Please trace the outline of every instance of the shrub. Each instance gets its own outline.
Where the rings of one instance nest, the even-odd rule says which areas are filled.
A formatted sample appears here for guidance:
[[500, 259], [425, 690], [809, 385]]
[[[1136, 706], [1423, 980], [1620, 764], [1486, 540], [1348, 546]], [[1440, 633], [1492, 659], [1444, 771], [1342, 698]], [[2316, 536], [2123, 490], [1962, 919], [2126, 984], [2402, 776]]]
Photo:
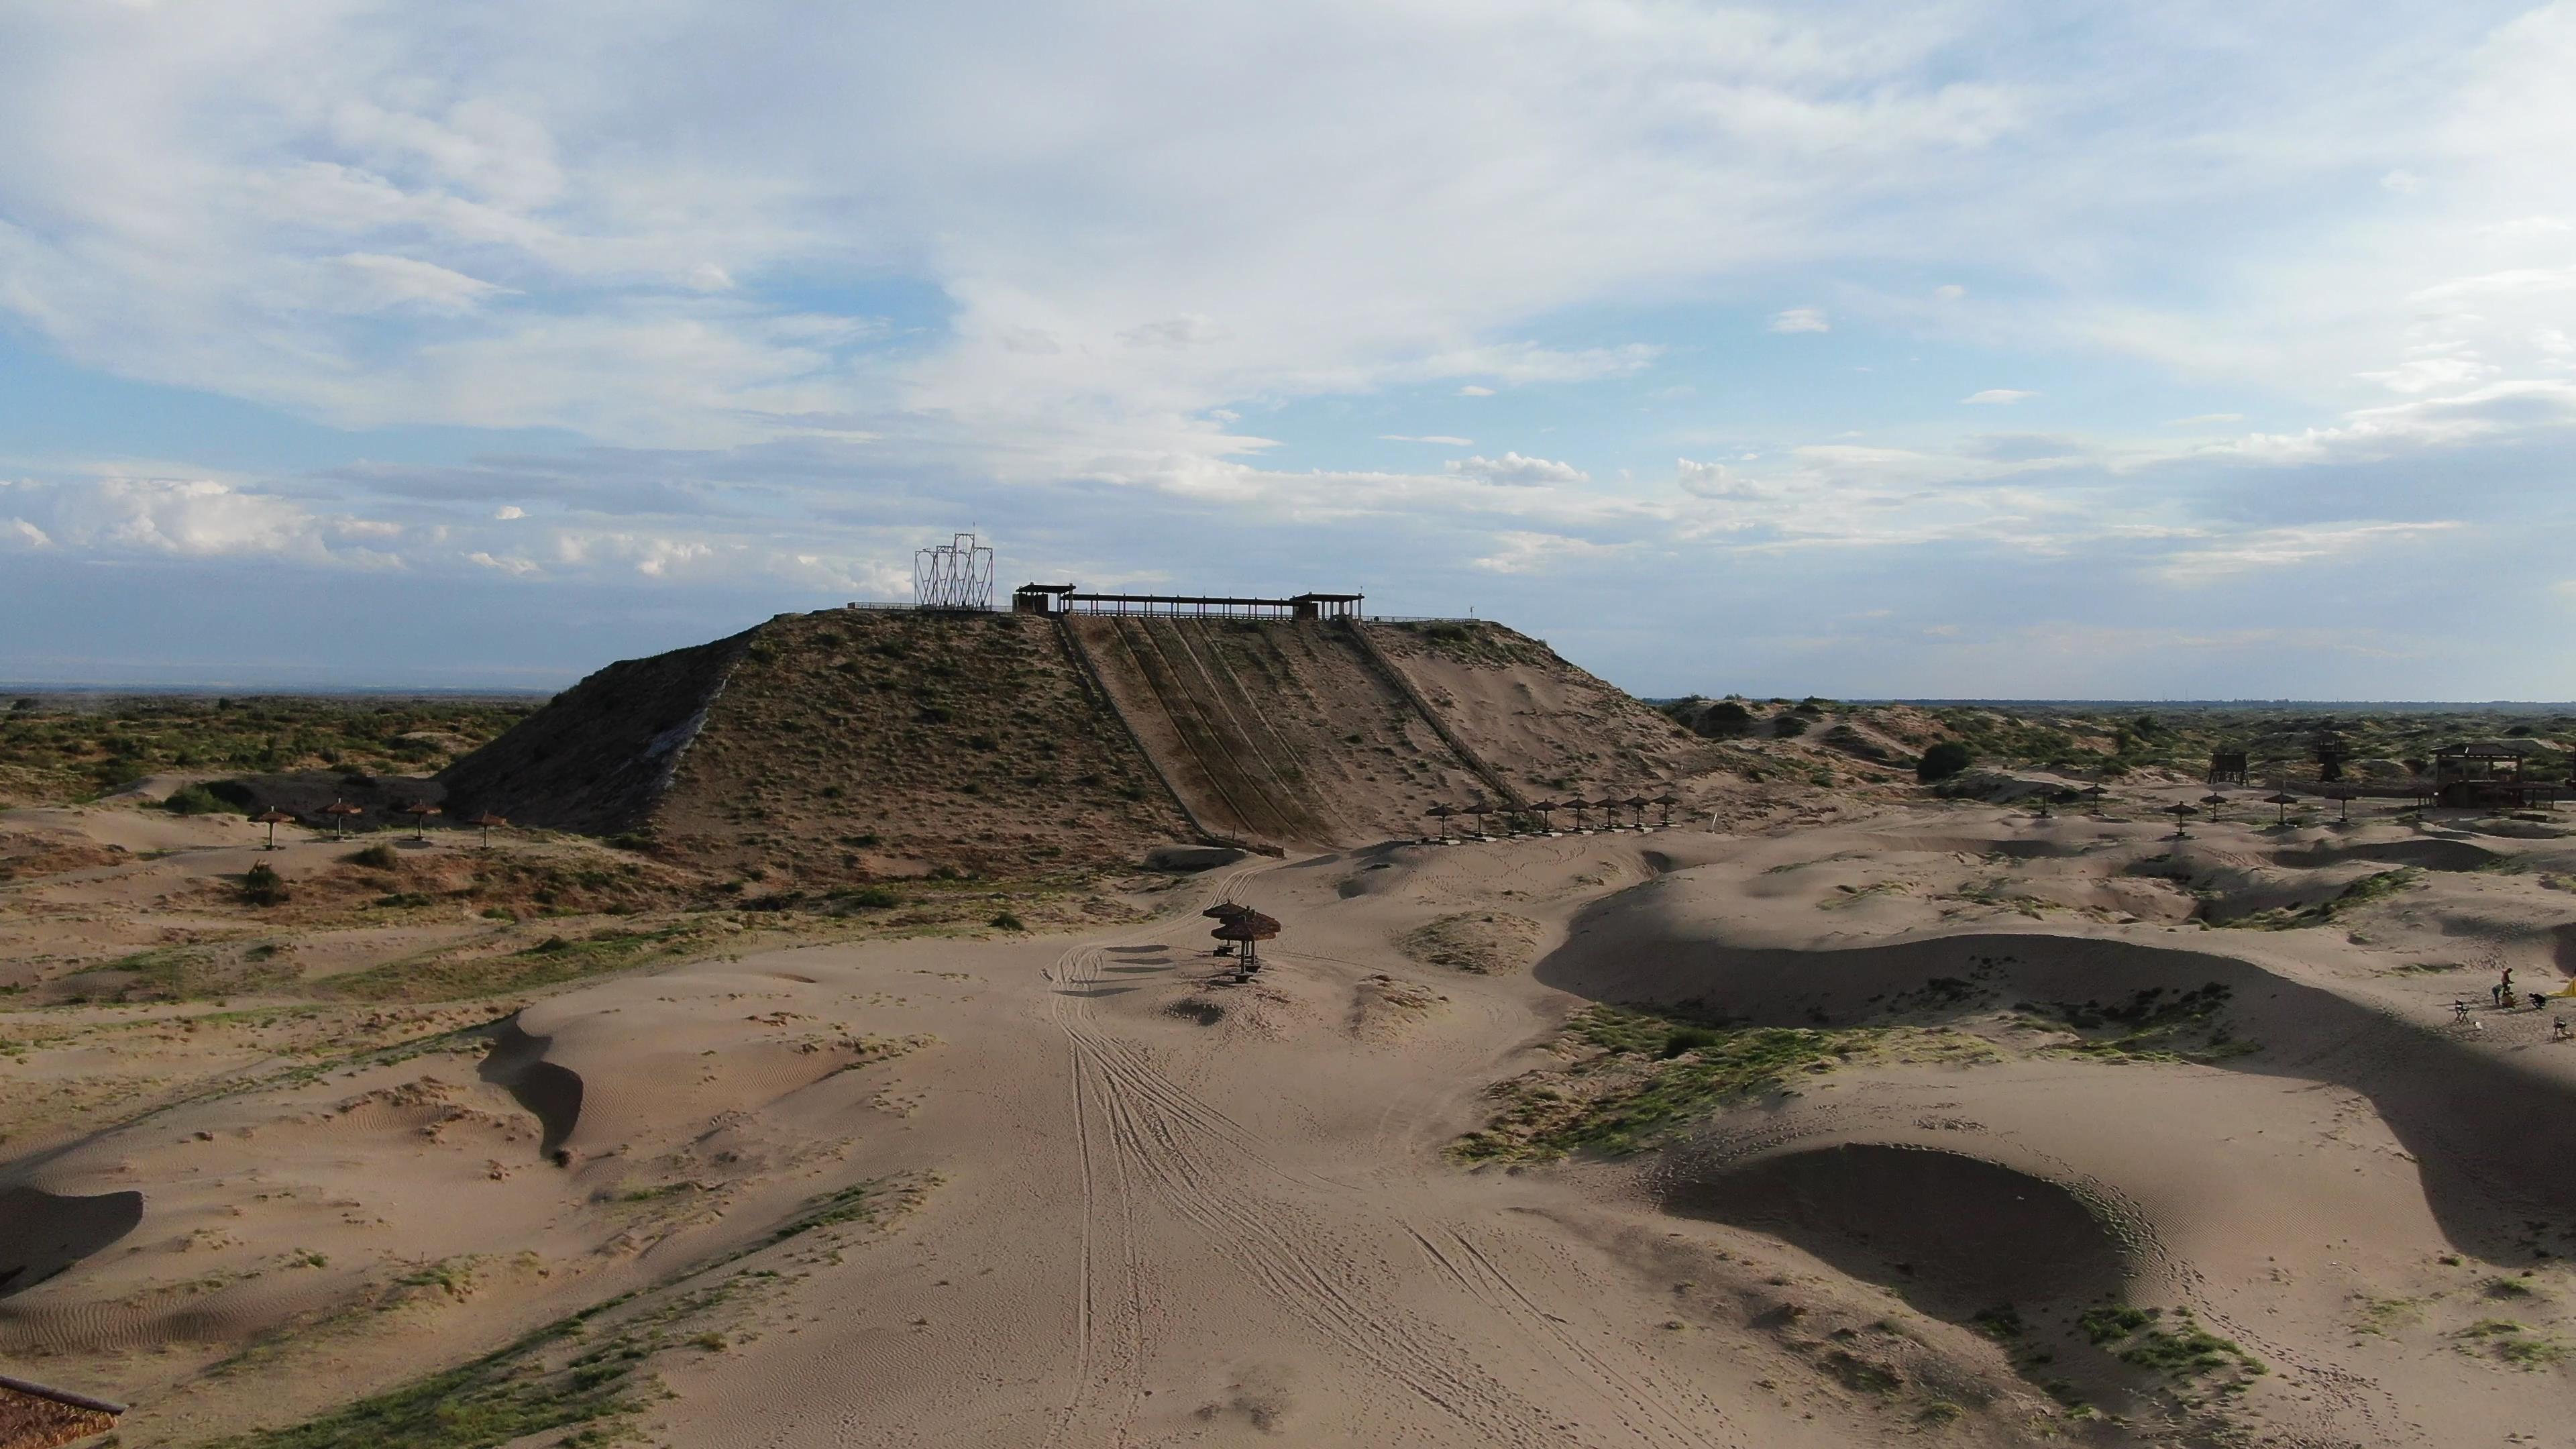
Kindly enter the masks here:
[[868, 886], [847, 892], [842, 898], [851, 907], [867, 909], [885, 909], [900, 906], [903, 900], [895, 891], [882, 886]]
[[397, 866], [398, 858], [391, 846], [380, 843], [363, 848], [346, 857], [349, 862], [372, 869], [391, 870]]
[[1011, 931], [1023, 931], [1027, 929], [1025, 923], [1013, 912], [1006, 910], [996, 914], [989, 923], [993, 928]]
[[1709, 705], [1699, 716], [1695, 725], [1696, 732], [1704, 737], [1722, 739], [1738, 738], [1750, 733], [1755, 717], [1743, 704], [1732, 700], [1722, 700]]
[[203, 784], [189, 784], [162, 801], [163, 808], [179, 815], [196, 815], [222, 813], [227, 809], [225, 802]]
[[1794, 738], [1805, 734], [1809, 728], [1809, 720], [1794, 713], [1786, 713], [1775, 717], [1772, 723], [1772, 732], [1776, 738]]
[[263, 862], [254, 864], [245, 872], [240, 889], [241, 898], [247, 903], [258, 906], [271, 906], [283, 901], [288, 897], [283, 880], [271, 866]]
[[1926, 784], [1950, 778], [1966, 770], [1972, 763], [1972, 756], [1965, 745], [1955, 741], [1946, 741], [1934, 745], [1925, 751], [1917, 765], [1918, 779]]

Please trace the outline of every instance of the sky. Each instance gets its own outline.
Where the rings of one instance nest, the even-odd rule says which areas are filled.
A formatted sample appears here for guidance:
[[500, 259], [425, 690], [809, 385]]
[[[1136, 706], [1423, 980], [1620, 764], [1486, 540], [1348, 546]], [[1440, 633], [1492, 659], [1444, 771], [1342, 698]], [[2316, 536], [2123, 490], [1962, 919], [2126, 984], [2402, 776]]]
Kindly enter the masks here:
[[34, 682], [560, 687], [604, 663], [725, 635], [776, 613], [910, 595], [913, 550], [971, 528], [997, 549], [1001, 579], [1189, 592], [1365, 591], [1373, 611], [1501, 619], [1634, 692], [1863, 697], [2569, 699], [2576, 680], [2576, 4], [1979, 0], [1698, 5], [1616, 0], [873, 6], [698, 0], [414, 5], [352, 0], [11, 0], [0, 28], [0, 679]]

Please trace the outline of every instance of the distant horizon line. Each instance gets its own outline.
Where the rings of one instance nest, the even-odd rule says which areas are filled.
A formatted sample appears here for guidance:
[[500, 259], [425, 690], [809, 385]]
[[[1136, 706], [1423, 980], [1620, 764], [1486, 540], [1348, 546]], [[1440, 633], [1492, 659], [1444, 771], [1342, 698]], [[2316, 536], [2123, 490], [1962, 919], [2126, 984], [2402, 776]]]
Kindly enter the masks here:
[[[2339, 699], [2179, 697], [2068, 697], [1790, 696], [1741, 694], [1634, 696], [1656, 706], [1690, 698], [1799, 703], [1812, 699], [1829, 704], [2087, 709], [2166, 708], [2215, 708], [2432, 710], [2447, 709], [2576, 711], [2576, 700], [2456, 699]], [[572, 683], [556, 686], [494, 684], [299, 683], [279, 680], [139, 683], [79, 680], [0, 680], [0, 695], [107, 697], [343, 697], [538, 698], [559, 694]]]

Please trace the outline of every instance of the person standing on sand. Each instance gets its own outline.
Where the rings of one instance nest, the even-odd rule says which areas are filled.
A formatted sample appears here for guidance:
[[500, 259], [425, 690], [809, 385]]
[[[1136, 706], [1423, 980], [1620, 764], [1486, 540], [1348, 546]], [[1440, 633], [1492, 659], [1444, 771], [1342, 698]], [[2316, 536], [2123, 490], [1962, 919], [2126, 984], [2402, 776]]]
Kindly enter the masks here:
[[2500, 989], [2505, 997], [2509, 1002], [2513, 994], [2513, 970], [2508, 966], [2501, 971]]

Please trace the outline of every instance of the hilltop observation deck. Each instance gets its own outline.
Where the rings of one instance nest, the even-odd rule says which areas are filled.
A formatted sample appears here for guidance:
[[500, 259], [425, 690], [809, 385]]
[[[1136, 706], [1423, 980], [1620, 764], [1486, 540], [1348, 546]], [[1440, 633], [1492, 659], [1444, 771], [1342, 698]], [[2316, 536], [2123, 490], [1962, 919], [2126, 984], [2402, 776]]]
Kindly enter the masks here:
[[1335, 621], [1376, 624], [1478, 624], [1485, 622], [1472, 615], [1397, 615], [1366, 612], [1364, 594], [1311, 592], [1283, 597], [1252, 597], [1085, 592], [1075, 585], [1027, 584], [1014, 590], [1007, 610], [993, 603], [938, 601], [854, 600], [843, 605], [852, 611], [954, 614], [1020, 613], [1051, 617], [1105, 615]]
[[1014, 612], [1049, 615], [1090, 614], [1271, 619], [1359, 619], [1364, 595], [1357, 593], [1307, 593], [1277, 598], [1082, 592], [1078, 586], [1030, 583], [1013, 591], [1011, 607]]

